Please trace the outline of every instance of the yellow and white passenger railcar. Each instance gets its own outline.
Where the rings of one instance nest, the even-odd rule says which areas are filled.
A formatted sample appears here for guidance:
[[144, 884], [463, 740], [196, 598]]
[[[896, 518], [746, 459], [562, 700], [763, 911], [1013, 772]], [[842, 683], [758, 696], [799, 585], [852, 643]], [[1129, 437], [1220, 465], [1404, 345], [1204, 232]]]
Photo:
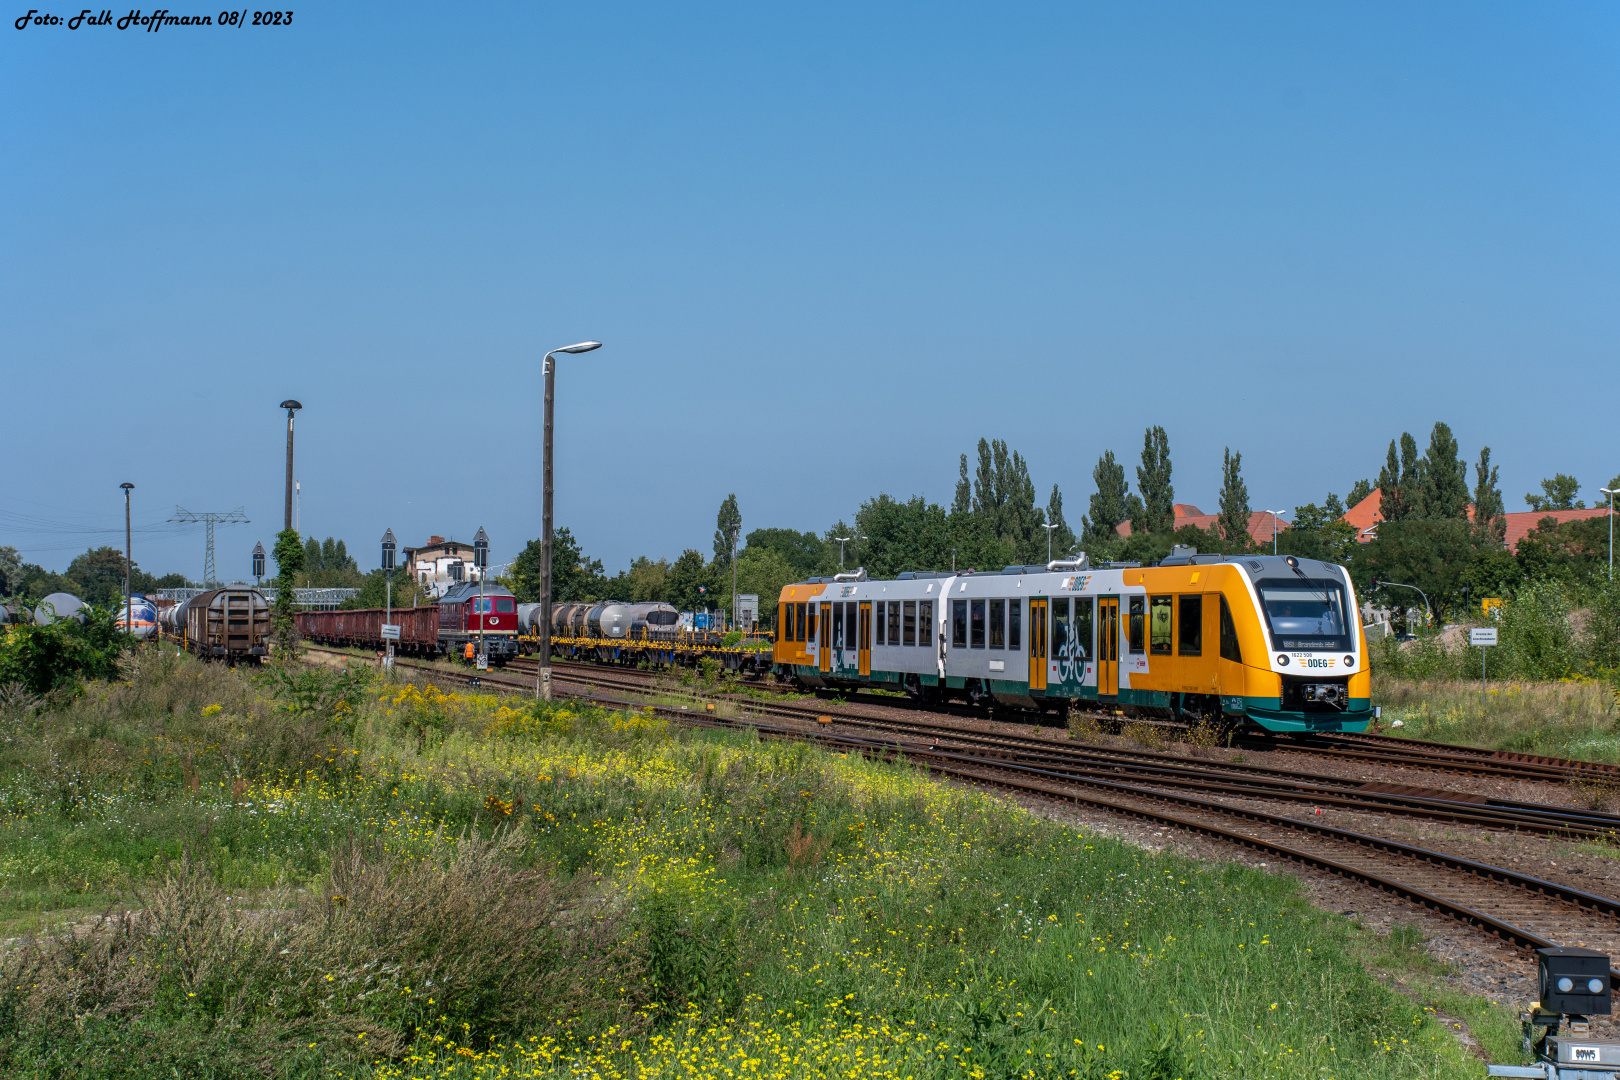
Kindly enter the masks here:
[[1373, 717], [1365, 642], [1353, 586], [1343, 566], [1278, 556], [1191, 555], [1168, 559], [1154, 567], [1091, 567], [1083, 560], [1007, 568], [999, 572], [912, 572], [890, 580], [869, 580], [862, 572], [792, 584], [780, 594], [773, 660], [777, 673], [810, 687], [903, 689], [922, 699], [958, 697], [1038, 708], [1120, 706], [1147, 715], [1239, 719], [1277, 731], [1361, 731]]

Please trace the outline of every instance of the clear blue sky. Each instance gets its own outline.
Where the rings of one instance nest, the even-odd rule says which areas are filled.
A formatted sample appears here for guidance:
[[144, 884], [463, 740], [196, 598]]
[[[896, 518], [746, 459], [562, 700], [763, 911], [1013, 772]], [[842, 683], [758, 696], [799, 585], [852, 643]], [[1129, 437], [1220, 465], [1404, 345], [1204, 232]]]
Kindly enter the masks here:
[[[1469, 459], [1490, 444], [1510, 508], [1554, 470], [1576, 474], [1588, 499], [1620, 468], [1613, 417], [1620, 379], [1620, 10], [1609, 4], [457, 5], [298, 6], [288, 28], [79, 29], [0, 26], [0, 276], [7, 459], [0, 482], [0, 541], [58, 570], [101, 529], [122, 529], [119, 482], [136, 483], [137, 523], [243, 505], [254, 523], [220, 531], [220, 572], [246, 575], [249, 549], [281, 526], [283, 397], [297, 397], [303, 531], [341, 537], [369, 569], [385, 527], [408, 543], [487, 528], [500, 561], [540, 531], [541, 353], [584, 337], [606, 346], [559, 369], [557, 515], [612, 572], [639, 554], [709, 553], [717, 505], [735, 490], [745, 525], [822, 530], [875, 492], [950, 501], [957, 455], [997, 436], [1025, 454], [1042, 497], [1057, 481], [1072, 525], [1084, 514], [1102, 449], [1135, 464], [1147, 424], [1168, 428], [1177, 499], [1215, 510], [1222, 446], [1240, 450], [1254, 508], [1290, 508], [1376, 475], [1390, 437], [1449, 421]], [[201, 574], [201, 531], [143, 532], [135, 554], [146, 569]]]

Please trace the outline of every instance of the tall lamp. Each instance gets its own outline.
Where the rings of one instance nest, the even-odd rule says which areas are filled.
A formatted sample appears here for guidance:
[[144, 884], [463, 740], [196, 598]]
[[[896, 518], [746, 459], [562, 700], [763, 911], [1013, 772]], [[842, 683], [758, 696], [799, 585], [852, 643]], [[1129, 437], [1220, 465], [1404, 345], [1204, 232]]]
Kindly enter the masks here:
[[[381, 567], [385, 573], [385, 590], [386, 594], [385, 623], [391, 625], [391, 578], [395, 566], [396, 540], [391, 528], [387, 528], [381, 542]], [[394, 639], [388, 637], [386, 644], [385, 668], [392, 669], [394, 652]]]
[[542, 700], [551, 700], [551, 667], [552, 569], [553, 541], [553, 438], [555, 383], [555, 357], [557, 353], [577, 354], [592, 351], [602, 346], [598, 341], [586, 341], [549, 351], [544, 358], [543, 479], [543, 514], [542, 559], [540, 588], [541, 618], [536, 694]]
[[133, 483], [125, 482], [120, 485], [126, 496], [126, 547], [125, 606], [124, 618], [126, 632], [133, 633], [132, 598], [131, 589], [132, 554], [131, 549], [132, 538], [130, 494], [134, 487]]
[[488, 618], [486, 606], [484, 579], [488, 560], [489, 541], [485, 531], [481, 525], [474, 539], [474, 563], [478, 571], [479, 583], [479, 664], [487, 668], [487, 656], [484, 631]]
[[1609, 496], [1609, 567], [1608, 575], [1609, 580], [1613, 581], [1614, 549], [1614, 496], [1617, 489], [1605, 488], [1598, 489]]

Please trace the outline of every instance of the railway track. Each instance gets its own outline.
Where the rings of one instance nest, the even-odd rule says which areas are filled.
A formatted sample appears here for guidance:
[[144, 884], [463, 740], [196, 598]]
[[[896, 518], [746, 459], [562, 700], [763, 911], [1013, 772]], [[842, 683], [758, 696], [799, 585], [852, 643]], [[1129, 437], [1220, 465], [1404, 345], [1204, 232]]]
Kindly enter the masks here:
[[[880, 758], [905, 757], [938, 776], [1040, 798], [1092, 807], [1212, 838], [1362, 883], [1477, 928], [1525, 949], [1577, 944], [1620, 956], [1620, 902], [1519, 872], [1359, 832], [1215, 801], [1216, 793], [1277, 800], [1296, 781], [1283, 770], [1258, 767], [1242, 770], [1232, 783], [1209, 778], [1229, 768], [1157, 764], [1153, 775], [1118, 778], [1127, 763], [1103, 753], [1100, 761], [1113, 777], [1076, 763], [1095, 751], [1054, 754], [1057, 745], [1042, 739], [1038, 748], [1009, 746], [1022, 740], [947, 729], [947, 739], [982, 740], [976, 745], [940, 747], [936, 727], [928, 744], [798, 727], [745, 716], [741, 722], [764, 738], [813, 741], [830, 749]], [[1564, 811], [1527, 804], [1472, 805], [1417, 794], [1406, 799], [1452, 803], [1442, 813], [1491, 817], [1483, 826], [1526, 828], [1515, 816]], [[610, 708], [646, 708], [671, 721], [702, 727], [736, 729], [740, 724], [680, 708], [587, 693], [576, 697]], [[532, 693], [529, 679], [449, 671], [430, 665], [395, 661], [445, 679], [510, 692]], [[1572, 819], [1542, 830], [1578, 834], [1607, 824], [1614, 816], [1570, 813]], [[584, 685], [593, 671], [556, 680]], [[1145, 752], [1125, 755], [1138, 761], [1169, 757]], [[1610, 969], [1611, 985], [1620, 988], [1620, 970]]]

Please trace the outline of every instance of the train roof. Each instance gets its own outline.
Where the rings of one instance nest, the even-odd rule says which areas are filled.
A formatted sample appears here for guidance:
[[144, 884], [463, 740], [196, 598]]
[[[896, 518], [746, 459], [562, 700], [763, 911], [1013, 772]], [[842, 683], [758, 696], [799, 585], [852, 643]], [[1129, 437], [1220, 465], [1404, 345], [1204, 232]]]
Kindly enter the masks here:
[[486, 597], [495, 596], [515, 596], [512, 592], [504, 587], [486, 582], [481, 594], [478, 581], [463, 581], [452, 586], [439, 598], [439, 602], [459, 602], [482, 595]]
[[[1293, 576], [1296, 571], [1308, 575], [1345, 573], [1343, 566], [1317, 560], [1278, 555], [1244, 554], [1235, 555], [1199, 554], [1196, 550], [1178, 546], [1171, 555], [1151, 565], [1161, 567], [1225, 564], [1233, 565], [1244, 571], [1251, 580], [1277, 575]], [[916, 570], [897, 573], [893, 579], [869, 578], [863, 569], [836, 576], [812, 577], [796, 583], [809, 585], [892, 580], [900, 581], [960, 577], [978, 577], [1008, 575], [1027, 575], [1081, 571], [1132, 569], [1143, 565], [1134, 561], [1092, 563], [1082, 554], [1079, 558], [1046, 564], [1010, 565], [998, 570], [972, 570], [952, 571]]]

